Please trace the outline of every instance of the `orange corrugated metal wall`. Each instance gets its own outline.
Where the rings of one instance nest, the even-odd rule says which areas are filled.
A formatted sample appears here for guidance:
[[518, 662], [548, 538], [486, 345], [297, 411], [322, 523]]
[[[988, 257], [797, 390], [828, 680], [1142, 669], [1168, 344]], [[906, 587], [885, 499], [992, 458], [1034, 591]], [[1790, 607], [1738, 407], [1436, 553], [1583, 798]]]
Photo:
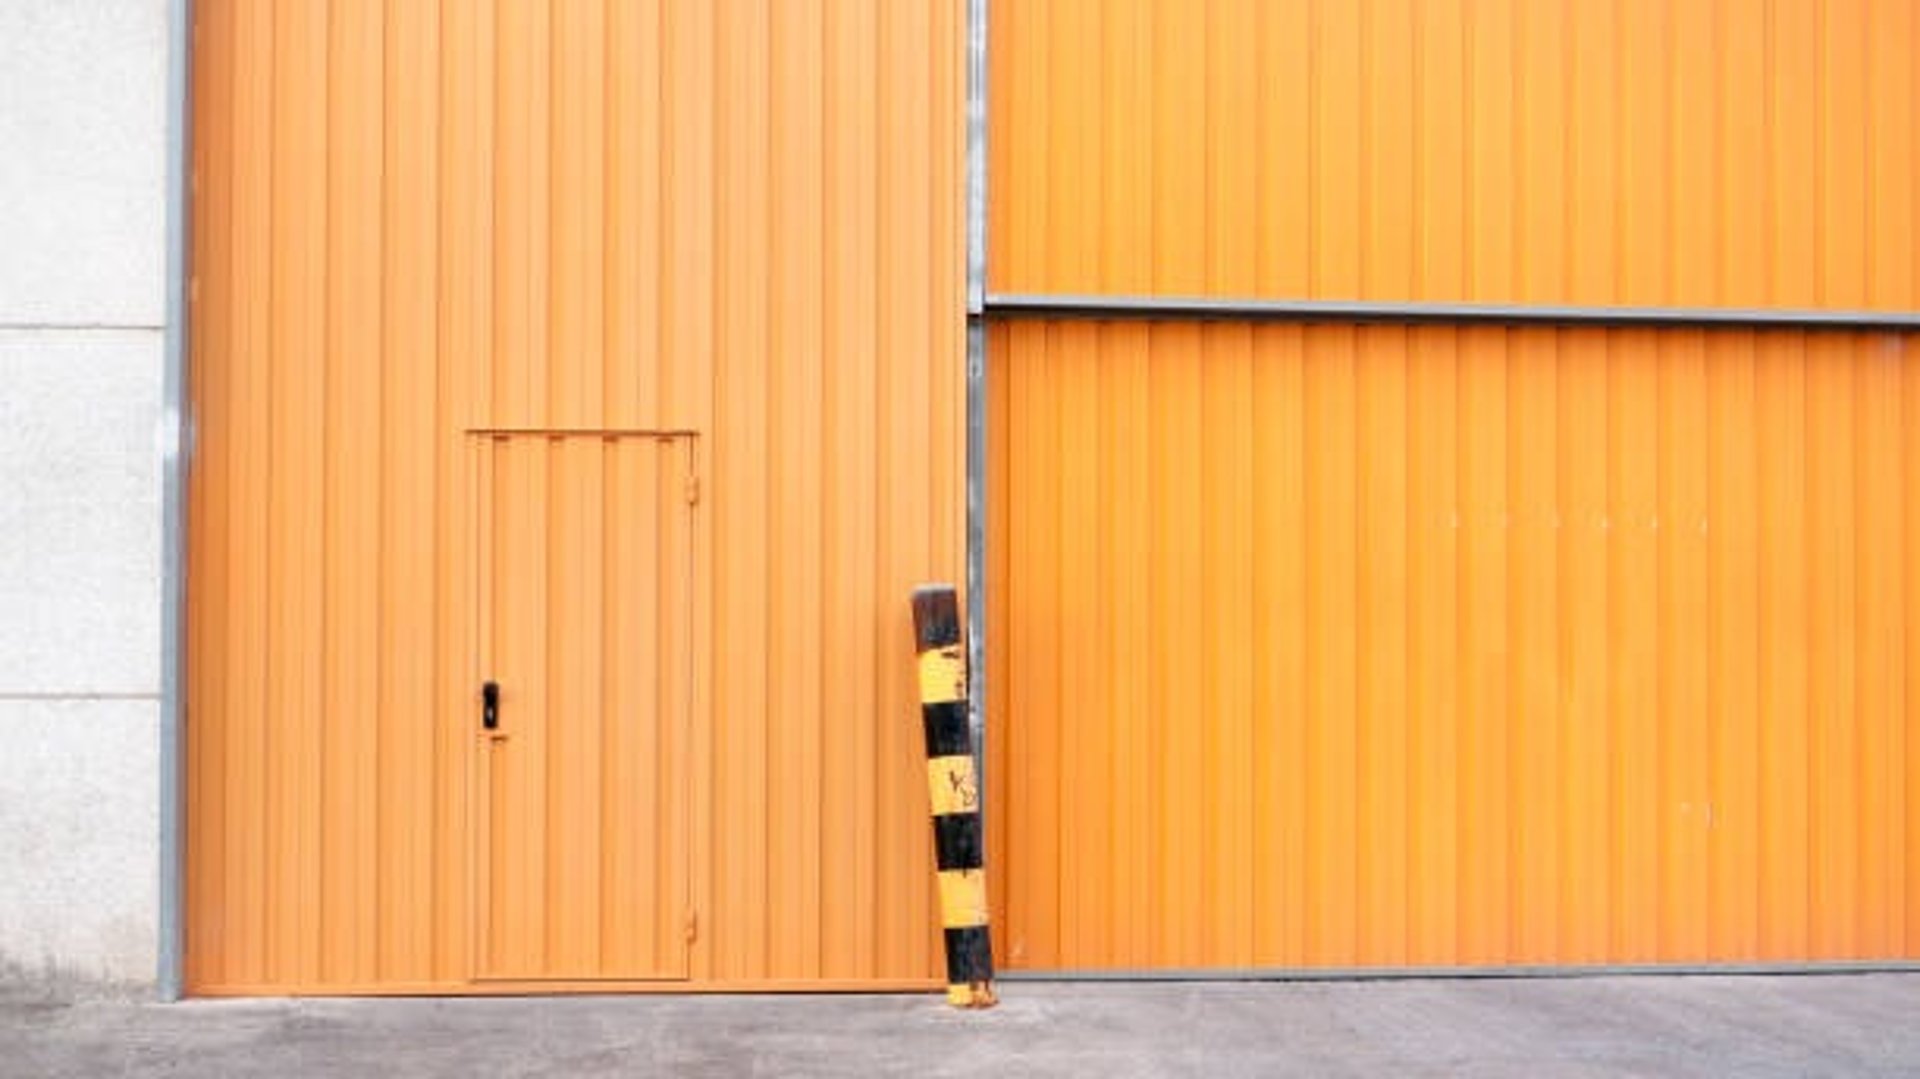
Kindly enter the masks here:
[[1920, 384], [1911, 340], [1885, 335], [1566, 329], [1133, 325], [1014, 325], [994, 338], [994, 461], [992, 821], [1009, 963], [1033, 968], [1613, 963], [1920, 956], [1920, 701], [1906, 675], [1919, 664]]
[[[187, 986], [192, 993], [438, 991], [625, 985], [567, 979], [582, 968], [511, 935], [495, 960], [481, 956], [480, 804], [483, 547], [504, 525], [483, 519], [485, 453], [620, 454], [638, 431], [671, 431], [691, 449], [692, 578], [658, 625], [689, 625], [684, 815], [635, 824], [631, 842], [684, 843], [686, 910], [657, 911], [684, 959], [597, 959], [602, 975], [686, 973], [693, 986], [937, 985], [939, 968], [906, 594], [917, 580], [959, 577], [962, 561], [962, 21], [958, 6], [785, 0], [426, 3], [367, 0], [196, 3], [192, 399], [197, 437], [189, 519]], [[580, 523], [647, 516], [561, 485], [543, 543], [592, 543]], [[546, 899], [625, 894], [570, 846]], [[564, 954], [592, 951], [545, 915], [544, 939]], [[584, 596], [574, 565], [548, 580]], [[483, 973], [559, 980], [477, 984]]]
[[[1920, 380], [1912, 335], [1802, 331], [1068, 322], [999, 324], [990, 338], [990, 858], [1009, 965], [1037, 969], [1424, 966], [1920, 958], [1920, 695], [1907, 686], [1920, 650]], [[1920, 21], [1911, 2], [1728, 4], [1010, 0], [993, 6], [991, 288], [997, 292], [1909, 310], [1920, 305], [1920, 179], [1914, 167]]]
[[1915, 128], [1920, 125], [1920, 16], [1912, 0], [1774, 0], [1768, 3], [1668, 3], [1663, 0], [1475, 0], [1006, 0], [992, 9], [990, 287], [1001, 292], [1144, 293], [1302, 298], [1909, 310], [1920, 307]]

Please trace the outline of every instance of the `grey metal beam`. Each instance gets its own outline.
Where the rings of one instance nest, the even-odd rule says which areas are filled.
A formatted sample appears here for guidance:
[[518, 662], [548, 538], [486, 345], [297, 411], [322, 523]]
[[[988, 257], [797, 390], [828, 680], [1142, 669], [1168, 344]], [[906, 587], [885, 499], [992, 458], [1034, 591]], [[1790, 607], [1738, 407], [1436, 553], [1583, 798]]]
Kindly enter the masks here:
[[187, 387], [191, 136], [192, 0], [173, 0], [169, 5], [166, 168], [166, 255], [164, 357], [162, 408], [158, 438], [162, 459], [161, 688], [159, 727], [159, 895], [156, 985], [158, 997], [168, 1002], [181, 998], [184, 978], [184, 757], [182, 750], [186, 721], [184, 693], [185, 655], [186, 564], [185, 505], [193, 444]]
[[966, 129], [965, 162], [966, 198], [966, 448], [966, 633], [968, 658], [969, 716], [973, 736], [982, 830], [984, 835], [991, 807], [986, 741], [987, 677], [986, 657], [987, 593], [987, 410], [986, 329], [984, 314], [986, 272], [988, 33], [988, 0], [967, 0]]
[[1621, 964], [1439, 967], [1435, 966], [1302, 968], [1286, 967], [1227, 968], [1036, 971], [1001, 971], [1001, 980], [1035, 982], [1137, 982], [1328, 981], [1439, 979], [1491, 979], [1703, 975], [1825, 975], [1872, 973], [1920, 973], [1920, 961], [1901, 960], [1857, 961], [1760, 962], [1656, 964]]
[[1399, 302], [1074, 294], [988, 293], [982, 311], [991, 319], [1070, 319], [1199, 321], [1441, 323], [1574, 325], [1833, 330], [1881, 330], [1901, 332], [1920, 330], [1920, 311], [1810, 310]]
[[989, 73], [987, 66], [988, 0], [967, 0], [967, 68], [965, 176], [966, 202], [967, 311], [969, 315], [981, 315], [985, 304], [987, 227], [987, 102]]

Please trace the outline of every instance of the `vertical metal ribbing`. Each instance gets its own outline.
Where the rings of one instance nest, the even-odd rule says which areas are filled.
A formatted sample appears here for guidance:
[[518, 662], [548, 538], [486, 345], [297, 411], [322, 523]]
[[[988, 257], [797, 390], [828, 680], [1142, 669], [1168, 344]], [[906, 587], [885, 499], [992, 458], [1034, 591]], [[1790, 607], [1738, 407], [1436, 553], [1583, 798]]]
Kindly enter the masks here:
[[978, 780], [967, 706], [968, 679], [956, 591], [951, 585], [929, 585], [914, 590], [912, 601], [933, 832], [945, 944], [949, 1003], [959, 1007], [984, 1008], [997, 1002], [992, 986], [993, 973]]

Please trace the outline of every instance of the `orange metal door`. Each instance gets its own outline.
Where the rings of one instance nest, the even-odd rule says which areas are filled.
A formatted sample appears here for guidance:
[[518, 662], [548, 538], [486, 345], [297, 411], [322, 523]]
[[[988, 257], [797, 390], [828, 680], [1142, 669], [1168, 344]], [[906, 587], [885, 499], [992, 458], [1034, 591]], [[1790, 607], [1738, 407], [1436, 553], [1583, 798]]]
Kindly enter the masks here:
[[1007, 965], [1032, 969], [1350, 968], [1898, 960], [1920, 958], [1920, 574], [1920, 376], [1913, 335], [1840, 332], [1039, 322], [1000, 327], [992, 342], [990, 855]]
[[691, 607], [691, 438], [530, 435], [486, 438], [480, 454], [480, 541], [483, 571], [478, 681], [497, 687], [497, 705], [478, 716], [479, 977], [521, 980], [684, 978], [688, 960], [688, 744]]

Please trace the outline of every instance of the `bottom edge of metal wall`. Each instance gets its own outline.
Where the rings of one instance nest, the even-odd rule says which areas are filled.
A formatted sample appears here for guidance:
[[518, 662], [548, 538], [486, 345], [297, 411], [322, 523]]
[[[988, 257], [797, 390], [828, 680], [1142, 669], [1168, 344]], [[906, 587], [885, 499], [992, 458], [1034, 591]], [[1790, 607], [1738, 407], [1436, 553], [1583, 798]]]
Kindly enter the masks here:
[[1282, 967], [1146, 969], [1002, 970], [1000, 980], [1023, 982], [1157, 982], [1320, 981], [1563, 978], [1630, 976], [1801, 975], [1833, 975], [1883, 973], [1920, 973], [1920, 959], [1813, 961], [1477, 966], [1337, 967], [1318, 968]]

